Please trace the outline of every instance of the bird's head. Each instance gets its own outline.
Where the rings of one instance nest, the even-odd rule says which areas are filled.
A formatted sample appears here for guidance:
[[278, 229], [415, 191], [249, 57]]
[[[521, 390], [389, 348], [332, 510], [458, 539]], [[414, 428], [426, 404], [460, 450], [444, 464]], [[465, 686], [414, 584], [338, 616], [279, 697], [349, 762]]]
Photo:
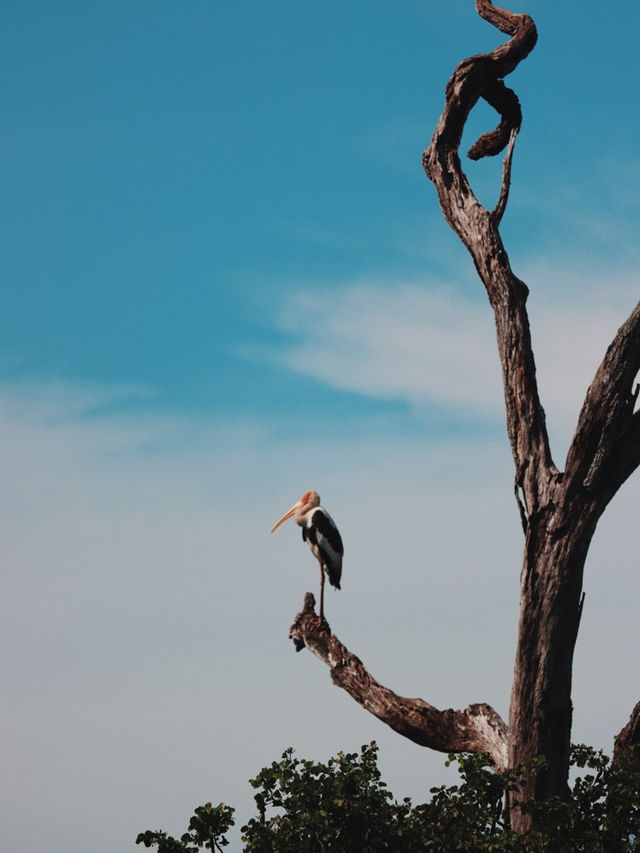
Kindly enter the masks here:
[[320, 505], [320, 497], [316, 491], [306, 491], [303, 495], [272, 527], [270, 532], [273, 533], [280, 525], [293, 516], [298, 520], [302, 518], [308, 511]]

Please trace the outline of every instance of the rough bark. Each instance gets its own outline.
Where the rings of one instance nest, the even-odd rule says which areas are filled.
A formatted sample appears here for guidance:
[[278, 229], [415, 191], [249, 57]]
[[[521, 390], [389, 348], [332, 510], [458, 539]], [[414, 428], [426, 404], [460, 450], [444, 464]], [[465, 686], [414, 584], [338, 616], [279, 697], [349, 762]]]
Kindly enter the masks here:
[[615, 739], [614, 748], [614, 761], [619, 760], [625, 752], [631, 749], [640, 751], [640, 702], [638, 702], [634, 708], [628, 722]]
[[[473, 705], [463, 711], [439, 711], [421, 700], [403, 699], [374, 681], [361, 664], [314, 616], [309, 601], [291, 629], [298, 646], [305, 645], [331, 667], [332, 679], [362, 705], [400, 733], [425, 746], [445, 751], [462, 749], [489, 752], [498, 767], [504, 766], [505, 742], [508, 747], [507, 766], [512, 767], [543, 754], [549, 763], [546, 769], [530, 775], [521, 796], [542, 799], [566, 794], [572, 714], [571, 693], [573, 656], [583, 603], [582, 586], [584, 562], [599, 518], [614, 494], [640, 463], [640, 412], [634, 413], [639, 388], [633, 386], [640, 369], [640, 303], [619, 329], [589, 387], [562, 474], [552, 460], [544, 412], [539, 396], [526, 304], [529, 289], [513, 272], [498, 229], [508, 200], [512, 154], [522, 118], [518, 96], [502, 82], [531, 51], [538, 37], [531, 17], [498, 9], [488, 0], [475, 0], [478, 14], [511, 38], [489, 54], [468, 57], [457, 66], [447, 86], [444, 109], [423, 157], [424, 169], [437, 190], [443, 215], [470, 253], [494, 313], [498, 352], [502, 368], [507, 430], [515, 467], [514, 490], [525, 536], [520, 585], [520, 612], [508, 728], [488, 705]], [[458, 150], [466, 120], [481, 97], [501, 115], [497, 129], [480, 137], [468, 153], [472, 160], [506, 151], [498, 203], [493, 211], [487, 211], [475, 196], [460, 163]], [[616, 744], [639, 739], [640, 709], [637, 705], [627, 734], [621, 733]], [[521, 832], [529, 828], [531, 819], [512, 802], [512, 826]]]
[[[640, 366], [640, 305], [617, 333], [588, 391], [563, 474], [558, 471], [551, 456], [543, 409], [540, 401], [526, 307], [528, 289], [513, 273], [497, 228], [506, 205], [513, 144], [522, 119], [516, 95], [505, 87], [501, 79], [531, 52], [538, 38], [532, 18], [495, 8], [488, 0], [477, 0], [476, 7], [480, 15], [512, 38], [490, 54], [471, 57], [458, 64], [447, 87], [444, 109], [423, 159], [425, 171], [436, 187], [443, 214], [470, 253], [494, 311], [499, 355], [502, 367], [508, 433], [515, 465], [515, 490], [526, 538], [521, 579], [521, 605], [509, 722], [509, 762], [511, 767], [537, 755], [546, 755], [549, 768], [529, 778], [524, 795], [543, 799], [566, 791], [572, 713], [571, 696], [572, 664], [582, 605], [582, 579], [584, 563], [598, 519], [617, 489], [638, 465], [640, 453], [638, 416], [633, 414], [636, 395], [631, 386]], [[481, 96], [501, 113], [500, 127], [492, 134], [486, 134], [470, 149], [472, 158], [496, 154], [510, 141], [497, 210], [489, 213], [477, 200], [461, 167], [458, 148], [468, 114]], [[514, 819], [515, 828], [526, 829], [530, 819], [516, 811]]]
[[290, 630], [290, 636], [299, 651], [306, 647], [329, 667], [333, 683], [346, 690], [360, 705], [394, 730], [419, 745], [445, 753], [462, 751], [488, 753], [497, 769], [507, 769], [507, 748], [506, 725], [494, 709], [485, 704], [474, 704], [462, 710], [439, 710], [422, 699], [402, 697], [382, 685], [373, 678], [359, 659], [347, 649], [331, 631], [326, 621], [321, 621], [315, 613], [315, 599], [311, 593], [306, 593], [303, 609], [297, 616]]

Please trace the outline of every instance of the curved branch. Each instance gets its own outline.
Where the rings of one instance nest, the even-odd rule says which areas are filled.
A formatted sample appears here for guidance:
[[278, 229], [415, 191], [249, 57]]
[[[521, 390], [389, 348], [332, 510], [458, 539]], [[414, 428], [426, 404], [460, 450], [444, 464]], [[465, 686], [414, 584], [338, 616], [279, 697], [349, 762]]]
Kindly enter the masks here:
[[638, 395], [638, 388], [632, 387], [640, 369], [640, 302], [617, 332], [602, 361], [587, 392], [574, 437], [567, 456], [565, 483], [567, 491], [593, 493], [597, 495], [598, 508], [601, 513], [620, 486], [640, 464], [640, 415], [634, 409]]
[[497, 769], [504, 770], [507, 765], [507, 728], [500, 716], [487, 704], [474, 704], [462, 710], [440, 710], [421, 699], [402, 697], [377, 682], [366, 669], [360, 660], [345, 647], [331, 632], [327, 622], [321, 622], [315, 613], [315, 599], [311, 593], [306, 593], [303, 610], [297, 615], [289, 632], [298, 652], [305, 646], [329, 667], [333, 682], [348, 692], [360, 705], [398, 733], [418, 744], [444, 753], [464, 751], [488, 753]]
[[[508, 432], [516, 469], [516, 490], [521, 489], [528, 517], [549, 501], [549, 486], [555, 483], [557, 474], [551, 455], [544, 413], [539, 396], [526, 307], [527, 287], [513, 274], [498, 228], [507, 203], [513, 145], [522, 119], [517, 96], [501, 82], [532, 50], [537, 40], [536, 28], [531, 18], [494, 7], [490, 0], [477, 0], [476, 9], [482, 17], [513, 37], [489, 54], [473, 56], [462, 61], [455, 70], [447, 86], [445, 105], [429, 146], [423, 154], [423, 164], [428, 177], [435, 183], [444, 217], [471, 254], [494, 311], [503, 379]], [[471, 110], [481, 96], [502, 114], [500, 126], [494, 131], [481, 137], [470, 151], [470, 157], [492, 156], [509, 145], [504, 167], [500, 196], [495, 210], [490, 214], [476, 198], [462, 169], [458, 151], [464, 127]]]
[[487, 84], [481, 96], [501, 115], [501, 121], [498, 127], [493, 131], [483, 134], [469, 150], [467, 156], [474, 161], [487, 156], [495, 156], [503, 150], [512, 137], [515, 142], [515, 137], [520, 129], [522, 118], [520, 103], [515, 93], [499, 79]]
[[506, 126], [500, 135], [501, 147], [494, 145], [487, 146], [480, 141], [494, 135], [486, 133], [471, 149], [470, 156], [474, 159], [495, 155], [506, 146], [512, 129], [518, 130], [521, 122], [521, 113], [517, 96], [501, 82], [531, 51], [537, 42], [537, 32], [533, 21], [528, 15], [519, 15], [494, 7], [490, 0], [477, 0], [476, 7], [479, 14], [504, 32], [512, 35], [510, 41], [500, 46], [490, 53], [475, 55], [464, 60], [457, 66], [446, 88], [446, 104], [430, 145], [423, 155], [423, 165], [429, 176], [434, 154], [458, 149], [463, 129], [470, 111], [481, 97], [497, 110]]

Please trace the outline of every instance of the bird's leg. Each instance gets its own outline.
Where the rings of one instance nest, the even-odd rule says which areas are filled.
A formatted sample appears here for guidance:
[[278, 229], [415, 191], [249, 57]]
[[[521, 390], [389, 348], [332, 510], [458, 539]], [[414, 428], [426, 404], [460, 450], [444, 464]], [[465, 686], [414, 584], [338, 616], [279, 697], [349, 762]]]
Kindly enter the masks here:
[[321, 579], [320, 582], [320, 604], [319, 617], [321, 624], [324, 620], [324, 585], [325, 579], [324, 574], [323, 563], [321, 558], [318, 559], [320, 570]]

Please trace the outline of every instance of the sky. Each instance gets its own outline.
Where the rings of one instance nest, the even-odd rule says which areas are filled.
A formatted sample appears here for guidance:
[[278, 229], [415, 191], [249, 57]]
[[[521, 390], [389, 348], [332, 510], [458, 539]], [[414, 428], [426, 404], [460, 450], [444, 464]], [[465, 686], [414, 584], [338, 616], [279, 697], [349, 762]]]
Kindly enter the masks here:
[[[513, 660], [522, 536], [515, 504], [491, 314], [468, 256], [445, 224], [419, 162], [442, 107], [444, 87], [458, 60], [499, 45], [503, 36], [476, 16], [472, 0], [316, 3], [287, 0], [111, 0], [3, 3], [0, 93], [0, 472], [0, 652], [2, 751], [0, 817], [6, 849], [60, 853], [124, 853], [147, 827], [181, 834], [197, 804], [224, 801], [237, 807], [238, 826], [252, 814], [251, 777], [288, 747], [316, 760], [378, 740], [382, 771], [395, 794], [425, 801], [429, 787], [452, 779], [442, 756], [401, 740], [331, 684], [327, 670], [306, 652], [296, 655], [286, 634], [307, 590], [316, 591], [317, 568], [292, 523], [269, 538], [269, 527], [306, 489], [317, 489], [341, 530], [346, 547], [342, 592], [327, 591], [326, 613], [335, 632], [389, 688], [445, 708], [486, 701], [506, 717]], [[618, 2], [615, 29], [604, 6], [514, 0], [510, 8], [533, 15], [541, 37], [535, 51], [508, 80], [520, 97], [524, 115], [502, 234], [516, 274], [526, 281], [540, 387], [558, 467], [563, 461], [585, 390], [612, 336], [638, 299], [640, 205], [638, 4]], [[595, 536], [585, 573], [586, 600], [574, 668], [574, 739], [608, 749], [637, 701], [638, 476], [615, 497]], [[500, 160], [464, 166], [481, 201], [494, 206], [500, 165]], [[478, 105], [464, 141], [493, 126], [492, 111]]]

